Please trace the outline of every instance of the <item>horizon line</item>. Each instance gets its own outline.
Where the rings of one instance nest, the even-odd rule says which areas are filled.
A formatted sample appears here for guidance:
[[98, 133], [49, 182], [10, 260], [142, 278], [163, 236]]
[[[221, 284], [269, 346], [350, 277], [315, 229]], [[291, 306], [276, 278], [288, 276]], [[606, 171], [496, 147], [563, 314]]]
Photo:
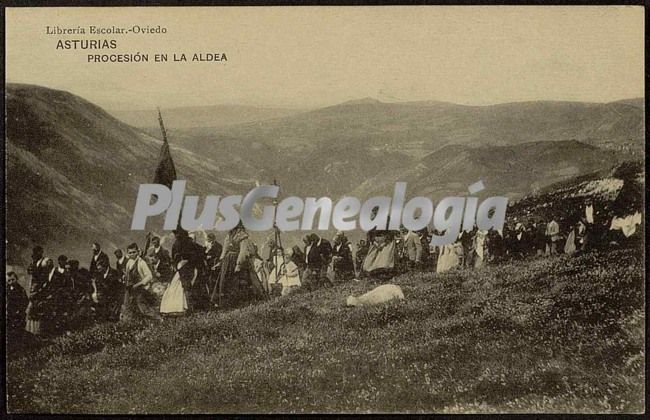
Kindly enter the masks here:
[[[343, 105], [364, 104], [378, 103], [376, 104], [419, 104], [434, 103], [477, 108], [504, 105], [543, 102], [568, 103], [597, 104], [608, 104], [633, 100], [645, 100], [645, 92], [638, 96], [628, 96], [612, 100], [604, 101], [557, 99], [534, 99], [516, 100], [500, 102], [492, 102], [484, 104], [470, 104], [445, 100], [429, 99], [396, 100], [390, 101], [382, 100], [375, 97], [368, 96], [327, 104], [302, 106], [298, 105], [260, 104], [241, 102], [230, 102], [214, 103], [202, 105], [183, 105], [166, 107], [164, 105], [161, 109], [205, 108], [222, 106], [263, 108], [293, 110], [306, 112]], [[109, 105], [103, 101], [97, 101], [88, 97], [70, 90], [47, 86], [35, 83], [11, 81], [7, 79], [5, 82], [6, 87], [13, 85], [24, 85], [65, 92], [78, 96], [92, 103], [101, 107], [107, 111], [128, 112], [126, 111], [139, 112], [154, 111], [161, 106], [157, 105], [145, 108], [117, 108]]]

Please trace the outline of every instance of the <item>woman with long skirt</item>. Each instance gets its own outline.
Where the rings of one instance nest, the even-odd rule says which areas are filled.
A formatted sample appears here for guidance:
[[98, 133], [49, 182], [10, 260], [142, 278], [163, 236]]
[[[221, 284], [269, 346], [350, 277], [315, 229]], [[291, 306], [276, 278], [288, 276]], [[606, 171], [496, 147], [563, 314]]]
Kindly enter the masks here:
[[256, 273], [253, 261], [256, 251], [244, 227], [240, 224], [229, 232], [224, 243], [219, 281], [212, 294], [211, 300], [213, 305], [223, 308], [235, 306], [248, 301], [266, 299], [267, 295]]
[[185, 314], [188, 309], [187, 297], [180, 277], [190, 275], [194, 277], [198, 274], [196, 267], [191, 272], [187, 272], [191, 267], [188, 263], [188, 259], [183, 259], [177, 263], [177, 270], [176, 270], [170, 283], [162, 297], [161, 301], [160, 310], [161, 314], [165, 316], [181, 316]]

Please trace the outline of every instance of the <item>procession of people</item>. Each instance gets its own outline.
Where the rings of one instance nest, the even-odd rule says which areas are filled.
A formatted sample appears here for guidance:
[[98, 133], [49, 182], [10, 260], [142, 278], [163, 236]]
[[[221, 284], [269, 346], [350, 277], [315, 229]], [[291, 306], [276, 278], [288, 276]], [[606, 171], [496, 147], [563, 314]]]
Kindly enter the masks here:
[[195, 233], [176, 228], [171, 250], [164, 249], [158, 236], [150, 237], [145, 250], [134, 243], [113, 252], [113, 264], [99, 243], [93, 243], [88, 268], [80, 267], [79, 261], [61, 255], [55, 260], [46, 256], [41, 246], [34, 247], [28, 273], [31, 277], [29, 291], [23, 289], [15, 272], [7, 272], [7, 326], [9, 334], [26, 331], [36, 336], [47, 337], [62, 334], [95, 322], [126, 322], [138, 319], [157, 321], [199, 311], [228, 309], [295, 293], [301, 290], [310, 291], [348, 281], [384, 281], [404, 272], [431, 271], [441, 273], [454, 269], [479, 269], [484, 266], [523, 258], [586, 252], [633, 236], [641, 222], [640, 212], [620, 219], [593, 213], [593, 203], [587, 201], [583, 215], [574, 224], [562, 219], [544, 221], [538, 218], [510, 219], [500, 231], [474, 229], [461, 232], [455, 242], [442, 246], [430, 246], [431, 237], [442, 233], [427, 228], [414, 232], [403, 227], [397, 231], [372, 229], [353, 247], [345, 232], [338, 231], [331, 241], [314, 233], [303, 236], [303, 245], [284, 248], [276, 239], [264, 243], [262, 255], [241, 223], [226, 234], [223, 244], [219, 243], [214, 233], [208, 233], [205, 247], [198, 243]]

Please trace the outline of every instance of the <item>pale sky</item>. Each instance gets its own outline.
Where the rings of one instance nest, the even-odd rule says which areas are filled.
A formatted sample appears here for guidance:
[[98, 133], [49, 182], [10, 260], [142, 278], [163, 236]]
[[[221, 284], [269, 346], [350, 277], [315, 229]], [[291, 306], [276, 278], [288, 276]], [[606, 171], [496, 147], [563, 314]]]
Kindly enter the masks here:
[[[574, 6], [563, 7], [447, 6], [412, 6], [404, 7], [382, 7], [94, 8], [6, 8], [6, 81], [29, 83], [70, 91], [106, 108], [141, 109], [160, 107], [230, 104], [300, 107], [317, 107], [370, 96], [383, 101], [435, 100], [477, 105], [530, 100], [560, 100], [602, 102], [644, 96], [644, 11], [642, 7]], [[92, 35], [88, 31], [88, 26], [166, 26], [167, 34]], [[58, 39], [116, 39], [117, 50], [56, 50]], [[148, 52], [150, 63], [87, 63], [87, 54], [131, 54]], [[190, 61], [193, 53], [226, 53], [228, 62], [172, 62], [172, 53], [185, 53]], [[46, 27], [86, 28], [86, 35], [46, 35]], [[167, 52], [170, 63], [153, 63], [153, 54]]]

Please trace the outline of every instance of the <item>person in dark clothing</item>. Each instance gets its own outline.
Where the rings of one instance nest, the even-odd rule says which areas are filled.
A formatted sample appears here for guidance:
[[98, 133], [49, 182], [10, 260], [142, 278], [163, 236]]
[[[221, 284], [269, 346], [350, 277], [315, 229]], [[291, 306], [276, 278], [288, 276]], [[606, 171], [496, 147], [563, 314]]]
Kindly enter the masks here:
[[119, 278], [121, 283], [124, 283], [125, 272], [128, 259], [123, 253], [121, 249], [115, 249], [114, 253], [116, 260], [116, 266], [115, 268], [118, 274], [118, 278]]
[[182, 259], [182, 255], [187, 255], [188, 260], [190, 258], [192, 253], [191, 248], [193, 248], [193, 241], [189, 237], [188, 232], [183, 229], [179, 227], [173, 231], [175, 239], [172, 245], [171, 259], [172, 259], [174, 269]]
[[292, 254], [291, 260], [298, 266], [299, 270], [304, 270], [306, 264], [305, 260], [305, 256], [303, 252], [298, 245], [294, 245], [292, 248], [293, 253]]
[[496, 229], [491, 228], [487, 234], [487, 242], [489, 249], [488, 258], [488, 262], [493, 263], [499, 263], [504, 261], [505, 255], [505, 248], [503, 239]]
[[148, 253], [153, 252], [157, 256], [158, 260], [162, 262], [163, 265], [171, 265], [172, 261], [171, 257], [169, 253], [166, 249], [161, 246], [161, 242], [159, 236], [153, 236], [151, 239], [151, 246]]
[[356, 248], [355, 262], [356, 264], [356, 273], [360, 273], [362, 269], [363, 262], [368, 252], [369, 246], [365, 240], [362, 239], [357, 243]]
[[[73, 309], [70, 316], [69, 325], [71, 329], [76, 329], [88, 324], [93, 320], [95, 312], [95, 304], [92, 299], [92, 295], [94, 291], [89, 271], [84, 268], [79, 269], [79, 262], [70, 258], [66, 263], [66, 276], [71, 285], [71, 297]], [[124, 293], [121, 287], [121, 292], [120, 297]]]
[[68, 316], [71, 309], [69, 297], [69, 291], [66, 287], [64, 275], [57, 270], [51, 258], [45, 258], [43, 265], [47, 273], [44, 280], [35, 291], [30, 298], [31, 302], [28, 319], [39, 322], [40, 324], [35, 333], [41, 335], [55, 335], [64, 331], [67, 327]]
[[208, 309], [210, 304], [210, 291], [208, 281], [209, 273], [205, 258], [206, 249], [196, 241], [196, 233], [192, 232], [188, 236], [191, 242], [189, 259], [191, 266], [197, 269], [197, 275], [189, 292], [189, 299], [193, 301], [192, 304], [195, 310]]
[[431, 267], [431, 255], [429, 251], [431, 238], [431, 235], [427, 226], [424, 227], [424, 228], [416, 232], [420, 238], [421, 246], [422, 250], [421, 257], [421, 265], [425, 270], [429, 267]]
[[320, 255], [323, 260], [323, 265], [326, 266], [331, 262], [332, 254], [332, 247], [330, 242], [326, 239], [321, 237], [314, 233], [310, 235], [312, 242], [318, 250]]
[[[516, 233], [512, 226], [504, 223], [503, 230], [503, 235], [505, 248], [508, 259], [513, 259], [517, 252], [517, 246], [518, 244], [516, 238]], [[544, 245], [546, 240], [544, 236]], [[545, 226], [544, 231], [545, 233]]]
[[520, 259], [525, 258], [528, 254], [531, 248], [530, 234], [525, 224], [522, 222], [516, 225], [513, 239], [514, 243], [513, 248], [515, 257]]
[[332, 251], [332, 262], [335, 281], [348, 280], [354, 277], [354, 262], [353, 262], [351, 245], [343, 232], [339, 231], [334, 240], [334, 245]]
[[311, 234], [302, 239], [306, 246], [304, 251], [306, 267], [303, 282], [305, 287], [309, 290], [314, 290], [320, 287], [324, 284], [332, 285], [331, 281], [327, 278], [327, 268], [330, 262], [332, 253], [332, 248], [329, 242], [315, 234]]
[[88, 270], [84, 268], [79, 268], [79, 261], [70, 258], [66, 263], [66, 275], [68, 278], [74, 295], [78, 297], [81, 295], [86, 295], [89, 297], [93, 292], [92, 279]]
[[35, 290], [39, 288], [41, 283], [45, 282], [45, 277], [47, 274], [43, 266], [44, 258], [44, 249], [40, 246], [36, 246], [33, 248], [32, 257], [31, 255], [32, 261], [27, 270], [31, 277], [29, 295], [33, 294]]
[[304, 258], [303, 263], [305, 268], [302, 280], [303, 286], [308, 290], [315, 289], [318, 282], [322, 261], [315, 247], [313, 249], [312, 240], [308, 234], [302, 238], [304, 245], [303, 252]]
[[539, 256], [543, 255], [545, 251], [546, 237], [545, 238], [546, 223], [540, 220], [533, 224], [533, 243], [534, 251], [535, 255]]
[[187, 297], [188, 311], [194, 311], [202, 309], [206, 309], [209, 304], [210, 295], [207, 284], [205, 258], [204, 256], [205, 252], [204, 248], [195, 242], [185, 230], [179, 227], [172, 232], [174, 232], [175, 240], [172, 246], [172, 260], [174, 264], [173, 270], [176, 270], [180, 261], [187, 260], [183, 267], [183, 275], [181, 275], [181, 282]]
[[159, 254], [156, 253], [150, 248], [148, 257], [149, 265], [151, 269], [153, 276], [153, 282], [170, 283], [173, 273], [171, 266], [170, 266], [158, 258]]
[[57, 270], [58, 271], [63, 274], [65, 271], [65, 267], [68, 259], [67, 256], [63, 255], [60, 255], [57, 260], [58, 263]]
[[612, 239], [612, 235], [614, 231], [610, 231], [609, 226], [612, 218], [611, 214], [607, 214], [605, 217], [601, 217], [598, 221], [591, 226], [591, 232], [593, 232], [593, 235], [590, 234], [590, 239], [593, 238], [588, 249], [597, 248], [601, 248], [605, 247], [609, 244]]
[[109, 265], [109, 259], [107, 255], [102, 251], [99, 243], [95, 242], [92, 246], [93, 255], [90, 262], [89, 269], [91, 276], [95, 275], [97, 271], [97, 264], [101, 261], [105, 266]]
[[420, 270], [422, 267], [422, 244], [421, 239], [417, 233], [411, 230], [406, 229], [403, 225], [400, 229], [401, 235], [397, 238], [401, 243], [401, 250], [398, 254], [400, 257], [403, 271], [411, 271]]
[[[437, 269], [438, 259], [441, 252], [441, 247], [436, 245], [432, 246], [429, 244], [427, 244], [427, 248], [429, 251], [431, 256], [430, 261], [429, 268], [434, 271]], [[435, 228], [431, 232], [431, 237], [435, 236], [439, 237], [445, 233]]]
[[220, 266], [219, 262], [223, 249], [222, 245], [217, 240], [215, 234], [209, 233], [207, 236], [207, 246], [204, 255], [205, 264], [208, 278], [207, 284], [210, 291], [213, 291], [219, 278]]
[[269, 298], [255, 271], [254, 262], [256, 251], [244, 226], [240, 223], [228, 233], [224, 242], [221, 258], [221, 269], [219, 279], [211, 297], [211, 301], [214, 306], [221, 308], [233, 307]]
[[122, 303], [120, 292], [121, 288], [117, 271], [108, 265], [104, 265], [105, 261], [100, 261], [97, 266], [97, 270], [94, 280], [93, 278], [96, 300], [96, 314], [98, 319], [102, 320], [119, 321], [119, 310]]
[[18, 275], [14, 272], [8, 272], [6, 275], [6, 320], [7, 334], [10, 339], [15, 339], [24, 334], [26, 323], [26, 311], [29, 301], [26, 293], [24, 289], [18, 282]]
[[478, 230], [475, 225], [471, 231], [467, 231], [463, 230], [460, 235], [460, 242], [463, 248], [463, 254], [465, 257], [462, 264], [466, 267], [473, 267], [474, 265], [475, 252], [474, 247], [475, 240], [474, 239]]
[[306, 266], [305, 256], [302, 250], [299, 245], [295, 245], [291, 248], [292, 250], [290, 259], [298, 268], [300, 278], [303, 279]]

